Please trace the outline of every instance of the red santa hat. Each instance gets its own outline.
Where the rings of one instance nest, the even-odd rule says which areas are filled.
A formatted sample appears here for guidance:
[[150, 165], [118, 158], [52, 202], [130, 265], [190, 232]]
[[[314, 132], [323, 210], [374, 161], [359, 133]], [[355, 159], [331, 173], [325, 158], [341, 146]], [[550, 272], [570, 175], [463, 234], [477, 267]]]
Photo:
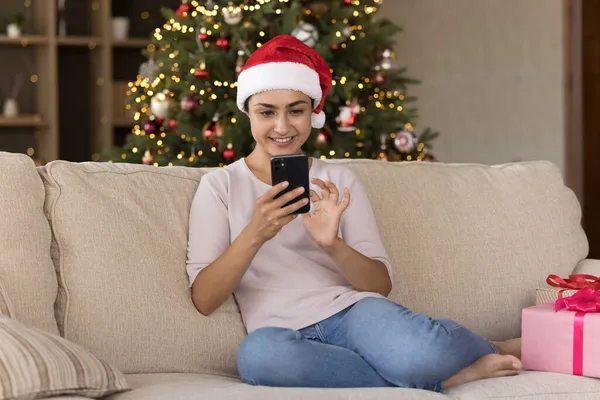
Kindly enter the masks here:
[[253, 95], [264, 91], [285, 89], [301, 91], [313, 100], [312, 126], [317, 129], [324, 126], [326, 117], [323, 111], [326, 96], [332, 85], [332, 76], [328, 65], [318, 52], [294, 37], [287, 35], [279, 35], [268, 41], [252, 54], [241, 70], [237, 82], [237, 107], [244, 112], [244, 102]]

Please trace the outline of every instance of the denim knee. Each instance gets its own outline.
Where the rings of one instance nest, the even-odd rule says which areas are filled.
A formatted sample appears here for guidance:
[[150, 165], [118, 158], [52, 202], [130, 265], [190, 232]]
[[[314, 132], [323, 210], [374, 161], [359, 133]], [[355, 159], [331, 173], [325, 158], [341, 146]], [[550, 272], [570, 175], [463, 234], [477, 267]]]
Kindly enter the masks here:
[[270, 327], [264, 327], [251, 332], [242, 342], [238, 350], [237, 356], [238, 372], [243, 382], [254, 385], [269, 385], [269, 381], [274, 376], [270, 371], [277, 365], [276, 361], [286, 358], [284, 355], [289, 344], [294, 341], [300, 339], [298, 332], [289, 329]]
[[441, 326], [445, 328], [448, 331], [452, 331], [456, 329], [462, 328], [462, 326], [457, 322], [453, 320], [449, 319], [438, 319], [437, 321], [439, 322]]

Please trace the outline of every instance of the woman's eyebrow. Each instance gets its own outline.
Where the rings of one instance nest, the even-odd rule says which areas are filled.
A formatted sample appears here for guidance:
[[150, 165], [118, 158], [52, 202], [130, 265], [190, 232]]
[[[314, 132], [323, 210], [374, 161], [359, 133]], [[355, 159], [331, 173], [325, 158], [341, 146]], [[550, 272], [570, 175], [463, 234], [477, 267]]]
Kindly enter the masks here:
[[254, 105], [255, 107], [260, 106], [261, 106], [268, 108], [274, 109], [278, 108], [274, 105], [266, 103], [258, 103]]
[[[288, 104], [286, 107], [287, 109], [291, 108], [300, 104], [307, 104], [309, 103], [304, 100], [299, 100]], [[266, 103], [258, 103], [253, 106], [260, 106], [271, 109], [277, 109], [278, 107], [274, 105]]]

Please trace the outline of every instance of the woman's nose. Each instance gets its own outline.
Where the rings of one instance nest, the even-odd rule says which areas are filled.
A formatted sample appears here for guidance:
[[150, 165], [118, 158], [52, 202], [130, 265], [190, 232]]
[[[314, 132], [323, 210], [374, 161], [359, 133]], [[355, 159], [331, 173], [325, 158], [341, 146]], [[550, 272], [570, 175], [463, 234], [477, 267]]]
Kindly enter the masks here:
[[288, 117], [286, 113], [282, 113], [277, 117], [274, 128], [275, 132], [284, 134], [288, 132], [289, 128], [289, 122]]

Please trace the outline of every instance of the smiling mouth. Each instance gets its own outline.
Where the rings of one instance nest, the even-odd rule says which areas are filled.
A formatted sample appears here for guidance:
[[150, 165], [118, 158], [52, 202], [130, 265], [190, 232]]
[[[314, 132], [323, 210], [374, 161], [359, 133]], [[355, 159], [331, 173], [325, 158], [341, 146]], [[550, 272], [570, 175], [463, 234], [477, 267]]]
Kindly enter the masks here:
[[291, 136], [293, 137], [281, 138], [277, 138], [269, 137], [269, 139], [270, 139], [276, 143], [281, 144], [289, 143], [289, 142], [293, 140], [295, 136]]

